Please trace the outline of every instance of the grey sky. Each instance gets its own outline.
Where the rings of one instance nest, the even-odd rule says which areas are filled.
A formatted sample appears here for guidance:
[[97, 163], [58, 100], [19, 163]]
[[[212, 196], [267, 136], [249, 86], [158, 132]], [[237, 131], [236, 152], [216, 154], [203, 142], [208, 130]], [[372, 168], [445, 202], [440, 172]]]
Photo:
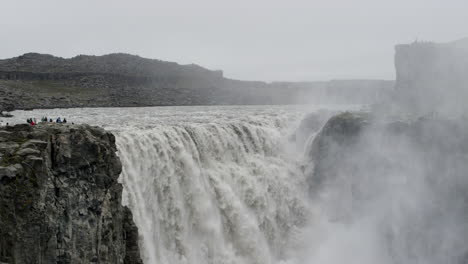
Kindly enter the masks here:
[[444, 42], [468, 36], [468, 0], [298, 0], [281, 1], [271, 0], [155, 0], [151, 1], [133, 0], [82, 0], [78, 1], [58, 0], [2, 0], [0, 10], [0, 58], [12, 57], [31, 51], [69, 57], [79, 54], [90, 54], [99, 55], [115, 52], [123, 52], [185, 64], [195, 63], [211, 69], [223, 69], [226, 77], [249, 80], [280, 81], [323, 80], [338, 78], [353, 78], [394, 79], [393, 61], [394, 45], [398, 43], [409, 43], [416, 39]]

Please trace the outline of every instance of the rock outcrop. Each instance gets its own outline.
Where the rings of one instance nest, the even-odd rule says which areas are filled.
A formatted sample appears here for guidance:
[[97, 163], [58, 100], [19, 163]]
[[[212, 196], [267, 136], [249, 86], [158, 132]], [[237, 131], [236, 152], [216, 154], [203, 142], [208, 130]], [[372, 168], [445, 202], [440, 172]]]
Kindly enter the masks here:
[[[355, 112], [347, 112], [331, 117], [314, 139], [310, 147], [306, 152], [307, 158], [311, 163], [310, 185], [315, 189], [324, 182], [331, 181], [344, 176], [350, 179], [354, 176], [366, 173], [381, 174], [386, 175], [388, 170], [392, 170], [394, 165], [398, 165], [402, 169], [409, 169], [417, 158], [425, 162], [419, 166], [424, 167], [426, 176], [437, 178], [451, 165], [440, 166], [443, 162], [451, 163], [457, 161], [462, 165], [463, 158], [468, 154], [468, 135], [464, 131], [468, 131], [468, 119], [464, 117], [450, 119], [434, 117], [422, 117], [415, 119], [397, 119], [393, 117], [378, 117], [371, 113]], [[450, 170], [450, 173], [457, 173], [462, 177], [465, 167], [468, 172], [468, 164]], [[404, 158], [398, 154], [404, 154], [413, 155]]]
[[331, 118], [316, 137], [308, 153], [309, 163], [306, 170], [311, 198], [325, 209], [328, 221], [344, 224], [351, 230], [358, 230], [359, 234], [372, 233], [373, 248], [382, 250], [382, 258], [389, 259], [391, 263], [468, 263], [468, 243], [466, 239], [468, 235], [468, 177], [466, 177], [468, 169], [468, 119], [464, 118], [449, 119], [434, 117], [398, 120], [394, 118], [384, 118], [365, 113], [344, 113]]
[[83, 125], [53, 124], [46, 123], [34, 126], [20, 125], [5, 127], [0, 130], [0, 263], [129, 263], [134, 264], [141, 263], [138, 246], [138, 234], [129, 209], [121, 205], [122, 186], [117, 182], [121, 169], [121, 163], [117, 156], [114, 136], [100, 128]]
[[347, 157], [350, 157], [350, 150], [359, 142], [363, 129], [368, 123], [367, 115], [347, 112], [332, 117], [326, 123], [314, 139], [310, 148], [306, 151], [307, 159], [314, 162], [314, 166], [308, 179], [310, 184], [312, 194], [318, 188], [322, 187], [325, 182], [329, 182], [336, 179], [343, 170], [348, 170], [353, 164], [348, 162]]

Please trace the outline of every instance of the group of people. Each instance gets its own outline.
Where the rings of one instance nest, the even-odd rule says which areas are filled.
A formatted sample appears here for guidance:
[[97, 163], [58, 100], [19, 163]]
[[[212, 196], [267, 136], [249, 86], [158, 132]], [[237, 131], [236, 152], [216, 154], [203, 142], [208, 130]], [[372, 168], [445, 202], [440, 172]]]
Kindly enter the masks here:
[[[28, 124], [32, 125], [36, 125], [37, 123], [36, 118], [28, 118], [27, 121]], [[45, 116], [41, 118], [41, 122], [54, 122], [52, 118], [49, 119]], [[67, 121], [65, 117], [63, 120], [59, 117], [54, 121], [57, 123], [67, 123]]]

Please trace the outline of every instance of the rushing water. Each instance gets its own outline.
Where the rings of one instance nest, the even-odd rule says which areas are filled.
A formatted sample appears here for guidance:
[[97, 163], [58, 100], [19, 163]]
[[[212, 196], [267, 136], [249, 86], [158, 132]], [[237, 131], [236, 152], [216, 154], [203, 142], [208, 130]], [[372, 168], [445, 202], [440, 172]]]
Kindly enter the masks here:
[[312, 210], [308, 202], [305, 177], [300, 167], [303, 146], [293, 146], [288, 139], [295, 130], [304, 113], [319, 110], [302, 107], [286, 106], [227, 106], [221, 107], [185, 107], [56, 109], [14, 112], [15, 117], [8, 120], [13, 123], [22, 121], [29, 117], [66, 117], [69, 122], [96, 124], [116, 133], [119, 155], [123, 164], [123, 171], [120, 179], [124, 187], [123, 202], [131, 208], [140, 233], [142, 253], [145, 263], [260, 263], [288, 263], [301, 239], [301, 234], [309, 219]]
[[[357, 107], [347, 106], [343, 108], [327, 107], [327, 111], [319, 111], [322, 107], [268, 106], [108, 108], [61, 109], [14, 112], [15, 118], [0, 121], [18, 123], [30, 117], [66, 117], [70, 122], [100, 125], [115, 133], [123, 170], [120, 179], [124, 187], [123, 202], [130, 207], [139, 230], [141, 254], [146, 264], [183, 264], [187, 263], [238, 264], [407, 264], [467, 263], [468, 226], [466, 222], [468, 207], [467, 185], [466, 125], [445, 127], [447, 123], [433, 122], [440, 125], [422, 129], [420, 133], [409, 137], [370, 126], [361, 141], [347, 153], [347, 159], [332, 160], [336, 172], [326, 176], [326, 184], [318, 184], [312, 196], [308, 191], [306, 176], [315, 167], [310, 160], [303, 161], [304, 153], [320, 126], [332, 112]], [[310, 111], [317, 113], [306, 118], [315, 130], [297, 134], [299, 122]]]
[[124, 187], [123, 202], [131, 208], [140, 233], [141, 252], [145, 263], [241, 263], [299, 263], [300, 248], [304, 247], [304, 237], [307, 232], [313, 210], [308, 199], [306, 179], [301, 168], [303, 144], [295, 145], [290, 140], [305, 113], [316, 112], [323, 108], [334, 111], [357, 107], [344, 107], [262, 106], [240, 106], [206, 107], [193, 107], [105, 108], [55, 109], [14, 112], [15, 118], [0, 120], [4, 122], [21, 123], [29, 117], [67, 118], [69, 122], [99, 125], [114, 132], [123, 168], [120, 180]]

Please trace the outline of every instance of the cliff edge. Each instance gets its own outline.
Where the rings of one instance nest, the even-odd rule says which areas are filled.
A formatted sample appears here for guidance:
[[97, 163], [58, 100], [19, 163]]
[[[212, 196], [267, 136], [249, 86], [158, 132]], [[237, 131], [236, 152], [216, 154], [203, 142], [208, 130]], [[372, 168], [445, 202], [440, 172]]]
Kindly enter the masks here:
[[112, 134], [102, 129], [85, 125], [47, 124], [33, 126], [21, 125], [0, 128], [0, 263], [142, 263], [139, 253], [137, 229], [133, 222], [130, 210], [121, 205], [122, 186], [117, 182], [121, 169], [121, 163], [116, 154], [115, 138]]
[[311, 199], [320, 205], [328, 222], [333, 223], [337, 230], [333, 235], [339, 239], [349, 239], [349, 233], [344, 234], [339, 231], [344, 224], [348, 230], [353, 230], [359, 233], [360, 243], [370, 243], [379, 254], [379, 259], [388, 259], [390, 263], [468, 263], [468, 247], [466, 239], [468, 232], [468, 178], [466, 177], [468, 169], [467, 157], [468, 153], [468, 118], [450, 118], [426, 117], [406, 120], [380, 117], [367, 113], [342, 113], [330, 119], [314, 139], [308, 150], [308, 162], [306, 170]]

